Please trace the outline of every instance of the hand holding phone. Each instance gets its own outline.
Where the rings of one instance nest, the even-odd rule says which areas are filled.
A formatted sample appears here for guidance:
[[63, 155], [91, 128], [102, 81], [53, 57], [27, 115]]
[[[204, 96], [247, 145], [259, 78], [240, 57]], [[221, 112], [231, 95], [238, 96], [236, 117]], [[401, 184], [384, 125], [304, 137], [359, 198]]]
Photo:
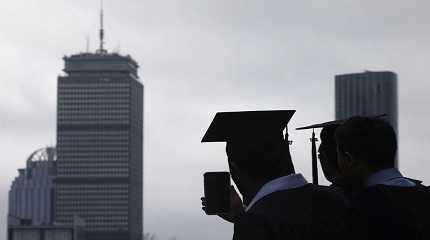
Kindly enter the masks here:
[[226, 214], [230, 212], [230, 174], [227, 172], [205, 172], [204, 175], [204, 209], [207, 215], [213, 215]]

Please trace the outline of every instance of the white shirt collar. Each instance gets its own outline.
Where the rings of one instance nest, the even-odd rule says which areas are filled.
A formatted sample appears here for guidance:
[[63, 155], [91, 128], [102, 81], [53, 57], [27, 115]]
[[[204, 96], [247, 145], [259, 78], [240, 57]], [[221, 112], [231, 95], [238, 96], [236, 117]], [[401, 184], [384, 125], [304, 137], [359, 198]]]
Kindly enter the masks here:
[[380, 184], [381, 185], [391, 186], [408, 187], [412, 187], [416, 185], [416, 184], [409, 180], [403, 177], [403, 176], [397, 169], [393, 168], [387, 168], [389, 169], [384, 169], [377, 172], [371, 175], [367, 180], [367, 187], [372, 186]]
[[264, 197], [272, 193], [279, 191], [296, 188], [301, 187], [307, 184], [307, 182], [305, 178], [299, 173], [300, 174], [292, 174], [278, 178], [272, 180], [264, 185], [263, 186], [257, 193], [252, 200], [248, 206], [247, 206], [245, 211], [247, 211], [258, 201]]

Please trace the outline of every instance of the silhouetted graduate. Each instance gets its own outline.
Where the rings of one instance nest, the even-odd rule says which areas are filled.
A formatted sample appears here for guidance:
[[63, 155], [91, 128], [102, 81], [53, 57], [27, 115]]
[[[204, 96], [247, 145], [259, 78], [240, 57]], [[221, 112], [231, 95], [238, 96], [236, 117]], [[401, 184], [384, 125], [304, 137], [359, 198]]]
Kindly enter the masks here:
[[[337, 160], [337, 146], [335, 138], [335, 131], [340, 125], [346, 121], [346, 119], [341, 119], [343, 120], [338, 120], [315, 124], [304, 127], [296, 128], [296, 130], [303, 130], [312, 129], [312, 135], [311, 139], [312, 145], [312, 169], [314, 181], [313, 182], [317, 183], [318, 176], [317, 161], [316, 145], [315, 130], [321, 128], [320, 137], [320, 144], [318, 150], [318, 155], [323, 173], [326, 179], [331, 183], [330, 187], [340, 191], [344, 194], [349, 198], [353, 196], [358, 189], [357, 183], [352, 182], [348, 182], [341, 176]], [[379, 117], [384, 115], [380, 115]]]
[[202, 142], [227, 142], [226, 149], [231, 176], [243, 198], [244, 207], [243, 211], [231, 210], [234, 212], [243, 214], [229, 218], [234, 224], [234, 239], [238, 240], [291, 239], [343, 239], [345, 231], [346, 200], [339, 194], [329, 188], [309, 184], [301, 174], [295, 174], [289, 150], [288, 135], [284, 136], [283, 132], [295, 111], [291, 110], [278, 111], [228, 112], [217, 113], [204, 137]]
[[336, 129], [344, 120], [336, 120], [338, 121], [333, 121], [316, 124], [304, 127], [296, 128], [296, 130], [301, 130], [312, 129], [312, 135], [311, 139], [312, 147], [312, 164], [313, 180], [314, 184], [318, 184], [317, 163], [317, 154], [316, 145], [317, 139], [315, 136], [315, 129], [322, 128], [320, 135], [320, 139], [321, 141], [319, 149], [318, 149], [321, 166], [323, 170], [324, 175], [329, 182], [335, 185], [339, 177], [339, 172], [337, 164], [336, 141], [335, 143], [334, 133]]
[[[338, 127], [344, 123], [349, 119], [340, 119], [311, 125], [304, 127], [296, 128], [296, 130], [302, 130], [313, 129], [311, 138], [312, 146], [312, 162], [313, 182], [317, 182], [318, 176], [316, 146], [315, 129], [321, 128], [320, 137], [320, 145], [318, 149], [318, 156], [325, 178], [331, 183], [330, 187], [340, 190], [348, 198], [352, 198], [360, 189], [360, 183], [355, 179], [345, 179], [340, 172], [337, 159], [337, 146], [335, 137], [335, 133]], [[380, 119], [387, 116], [386, 114], [378, 114], [380, 115], [371, 116], [370, 118]], [[421, 184], [420, 180], [408, 179], [419, 184]]]
[[423, 186], [403, 176], [394, 166], [397, 147], [397, 142], [395, 132], [388, 122], [380, 119], [361, 117], [355, 117], [348, 120], [336, 129], [335, 137], [338, 147], [338, 159], [340, 171], [343, 177], [356, 180], [360, 183], [361, 191], [351, 202], [352, 208], [350, 217], [351, 237], [358, 239], [430, 239], [429, 231], [430, 213], [430, 197], [429, 190]]

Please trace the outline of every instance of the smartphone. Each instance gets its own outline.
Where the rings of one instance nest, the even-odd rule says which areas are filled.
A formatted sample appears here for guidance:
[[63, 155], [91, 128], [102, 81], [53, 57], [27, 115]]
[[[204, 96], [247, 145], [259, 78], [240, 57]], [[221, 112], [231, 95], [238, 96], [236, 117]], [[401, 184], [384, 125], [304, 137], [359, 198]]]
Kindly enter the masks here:
[[230, 211], [230, 176], [229, 172], [207, 172], [203, 174], [204, 178], [204, 195], [206, 202], [206, 214], [213, 215], [227, 213]]

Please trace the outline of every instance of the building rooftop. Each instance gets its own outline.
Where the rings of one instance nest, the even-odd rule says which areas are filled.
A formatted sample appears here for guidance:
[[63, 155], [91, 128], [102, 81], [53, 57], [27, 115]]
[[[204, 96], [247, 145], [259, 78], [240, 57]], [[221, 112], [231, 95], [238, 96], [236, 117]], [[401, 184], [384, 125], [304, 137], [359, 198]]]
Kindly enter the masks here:
[[94, 53], [90, 52], [86, 52], [82, 53], [75, 54], [68, 56], [64, 56], [64, 58], [62, 59], [69, 60], [127, 60], [137, 67], [139, 67], [138, 63], [129, 55], [122, 55], [118, 53], [98, 52]]
[[388, 70], [382, 71], [377, 71], [365, 70], [362, 72], [351, 73], [337, 74], [336, 77], [343, 76], [360, 75], [369, 74], [367, 75], [376, 74], [387, 74], [396, 75], [396, 73], [392, 71], [386, 71]]
[[79, 75], [81, 76], [90, 74], [111, 73], [115, 73], [131, 75], [135, 76], [137, 78], [138, 74], [137, 70], [139, 67], [138, 63], [129, 55], [121, 55], [117, 53], [111, 53], [99, 51], [95, 53], [83, 53], [75, 54], [70, 56], [66, 56], [63, 58], [65, 62], [65, 67], [63, 71], [70, 76], [75, 75], [75, 76]]

